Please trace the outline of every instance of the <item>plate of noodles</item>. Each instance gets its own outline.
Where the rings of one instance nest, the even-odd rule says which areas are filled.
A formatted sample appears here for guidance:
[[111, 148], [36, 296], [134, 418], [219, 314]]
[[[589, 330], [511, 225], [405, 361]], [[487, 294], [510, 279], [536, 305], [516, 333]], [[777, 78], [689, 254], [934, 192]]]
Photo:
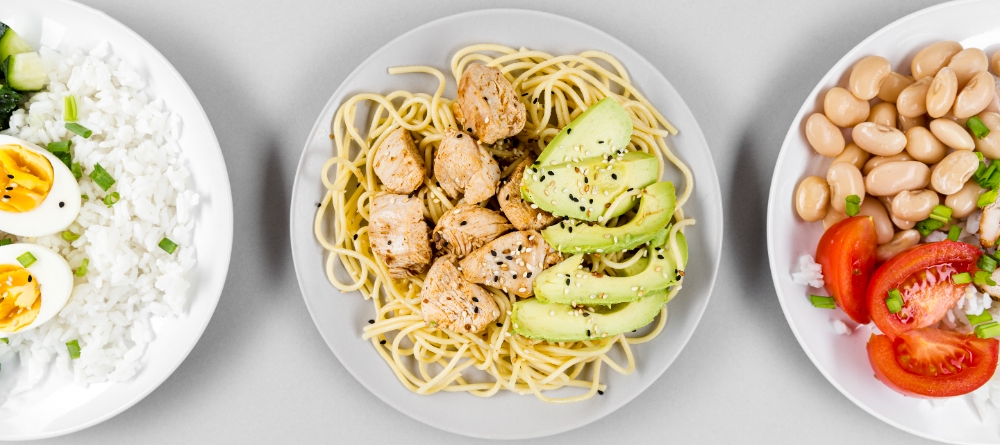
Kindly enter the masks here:
[[[338, 88], [315, 123], [298, 166], [290, 211], [291, 242], [298, 280], [313, 320], [329, 347], [357, 380], [386, 403], [429, 426], [472, 437], [510, 439], [549, 436], [593, 422], [627, 403], [653, 383], [676, 358], [696, 328], [711, 293], [722, 249], [722, 211], [718, 182], [709, 148], [692, 114], [670, 83], [634, 50], [595, 28], [560, 16], [524, 10], [484, 10], [441, 18], [400, 36], [370, 56]], [[482, 412], [503, 413], [505, 427], [479, 428]]]
[[232, 241], [232, 201], [223, 157], [212, 127], [195, 95], [172, 65], [139, 35], [101, 12], [67, 0], [8, 2], [0, 10], [0, 55], [9, 62], [0, 87], [0, 159], [4, 192], [0, 202], [0, 324], [0, 441], [38, 439], [66, 434], [100, 423], [131, 407], [165, 381], [193, 349], [214, 313], [227, 274]]
[[[989, 217], [1000, 179], [974, 172], [950, 176], [950, 183], [940, 181], [954, 159], [967, 155], [973, 170], [988, 163], [993, 167], [1000, 155], [1000, 98], [997, 80], [1000, 76], [1000, 3], [984, 0], [972, 0], [935, 5], [894, 21], [859, 43], [832, 67], [804, 101], [790, 127], [775, 166], [768, 206], [768, 250], [772, 277], [786, 320], [807, 356], [833, 386], [859, 407], [888, 424], [915, 435], [945, 443], [968, 444], [1000, 443], [1000, 375], [995, 372], [997, 356], [977, 355], [965, 364], [955, 358], [956, 367], [928, 365], [941, 359], [940, 351], [948, 351], [948, 357], [973, 357], [971, 345], [997, 345], [998, 293], [988, 280], [997, 280], [995, 238], [1000, 225]], [[827, 267], [831, 244], [820, 239], [849, 239], [849, 234], [837, 230], [866, 220], [857, 216], [870, 216], [877, 235], [868, 245], [875, 255], [867, 273], [861, 265], [857, 274], [862, 279], [861, 305], [852, 307], [844, 293], [829, 289], [836, 270]], [[876, 125], [887, 133], [903, 137], [901, 151], [875, 154], [862, 129]], [[841, 171], [857, 172], [865, 183], [850, 194], [863, 199], [854, 218], [847, 218], [847, 196], [832, 196], [840, 189]], [[838, 97], [863, 106], [856, 116], [843, 121], [834, 106]], [[824, 145], [811, 124], [828, 118], [836, 144]], [[932, 202], [927, 214], [910, 213], [909, 196], [927, 195]], [[954, 248], [970, 254], [971, 263], [945, 253], [938, 262], [926, 261], [931, 251]], [[873, 66], [883, 67], [881, 83], [872, 83], [867, 93], [859, 80]], [[823, 200], [801, 199], [814, 181], [831, 191]], [[926, 169], [927, 177], [883, 173], [902, 167]], [[938, 298], [938, 308], [914, 309], [928, 298]], [[959, 139], [949, 139], [940, 128], [953, 128]], [[950, 348], [947, 338], [964, 341], [962, 348]], [[822, 213], [809, 214], [809, 204], [820, 204]], [[979, 101], [968, 101], [979, 87], [984, 93]], [[950, 88], [938, 88], [947, 79], [955, 79]], [[906, 263], [923, 256], [919, 267]], [[965, 273], [949, 267], [973, 267]], [[928, 346], [914, 347], [922, 337]], [[949, 288], [962, 291], [946, 297]], [[940, 267], [941, 275], [927, 272]], [[923, 183], [906, 183], [916, 177]], [[845, 213], [835, 209], [843, 202]], [[921, 297], [919, 289], [931, 289]]]

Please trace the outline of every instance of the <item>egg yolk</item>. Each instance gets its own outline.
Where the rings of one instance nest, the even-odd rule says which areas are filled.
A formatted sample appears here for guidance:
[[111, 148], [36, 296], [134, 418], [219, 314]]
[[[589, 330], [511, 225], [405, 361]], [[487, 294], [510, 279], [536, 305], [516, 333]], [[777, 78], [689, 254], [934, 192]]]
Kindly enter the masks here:
[[6, 264], [8, 265], [0, 265], [0, 330], [8, 332], [15, 332], [33, 322], [39, 313], [41, 306], [40, 288], [37, 280], [31, 275], [29, 271], [19, 266]]
[[14, 143], [0, 146], [0, 186], [4, 189], [0, 204], [0, 210], [8, 212], [24, 212], [32, 210], [44, 200], [52, 186], [54, 173], [52, 165], [46, 157]]

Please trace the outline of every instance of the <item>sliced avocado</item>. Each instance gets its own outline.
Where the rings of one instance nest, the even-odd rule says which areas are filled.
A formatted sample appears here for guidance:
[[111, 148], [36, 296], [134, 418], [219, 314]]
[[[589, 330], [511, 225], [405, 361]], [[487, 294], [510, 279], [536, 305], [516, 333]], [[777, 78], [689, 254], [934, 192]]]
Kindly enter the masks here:
[[0, 21], [0, 62], [6, 61], [7, 57], [14, 55], [33, 51], [30, 45], [11, 28]]
[[666, 181], [654, 183], [640, 192], [640, 203], [635, 216], [626, 224], [615, 227], [608, 227], [572, 221], [564, 221], [543, 230], [542, 235], [549, 245], [564, 253], [608, 253], [632, 249], [654, 238], [669, 222], [673, 216], [676, 198], [674, 186], [671, 182]]
[[609, 209], [619, 196], [627, 192], [639, 190], [655, 182], [659, 175], [658, 159], [654, 156], [643, 152], [628, 152], [619, 157], [613, 157], [610, 164], [608, 158], [592, 157], [575, 162], [564, 163], [551, 166], [532, 165], [526, 170], [522, 180], [522, 197], [554, 215], [590, 221], [602, 221], [625, 213], [637, 202], [635, 195], [626, 197]]
[[687, 259], [687, 246], [682, 233], [678, 233], [678, 248], [684, 262], [678, 268], [673, 251], [661, 244], [651, 248], [651, 259], [645, 259], [645, 267], [634, 275], [617, 277], [586, 272], [579, 269], [584, 258], [584, 254], [577, 254], [541, 272], [533, 283], [535, 295], [541, 302], [547, 303], [607, 305], [635, 301], [653, 292], [667, 289], [679, 280], [678, 269], [683, 270]]
[[561, 130], [559, 134], [547, 145], [536, 161], [542, 166], [554, 165], [570, 161], [574, 158], [604, 157], [626, 147], [629, 143], [633, 128], [631, 118], [622, 106], [613, 97], [606, 97], [589, 108]]
[[667, 302], [667, 292], [661, 290], [649, 294], [635, 301], [611, 306], [600, 306], [575, 308], [569, 305], [556, 303], [543, 303], [536, 298], [531, 298], [519, 301], [514, 304], [511, 317], [514, 332], [525, 337], [555, 342], [588, 340], [601, 338], [635, 330], [648, 324], [656, 317]]

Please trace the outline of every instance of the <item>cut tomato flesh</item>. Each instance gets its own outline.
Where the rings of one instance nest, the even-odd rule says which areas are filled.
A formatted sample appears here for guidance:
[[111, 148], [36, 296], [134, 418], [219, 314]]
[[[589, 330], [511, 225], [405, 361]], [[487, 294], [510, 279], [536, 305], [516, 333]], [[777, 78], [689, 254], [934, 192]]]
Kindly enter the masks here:
[[856, 216], [842, 221], [829, 228], [823, 235], [817, 247], [816, 260], [821, 265], [826, 289], [846, 314], [853, 320], [861, 324], [869, 323], [870, 319], [866, 305], [865, 293], [874, 267], [877, 244], [877, 236], [872, 218], [867, 216]]
[[996, 369], [1000, 344], [996, 339], [983, 339], [933, 328], [922, 328], [901, 333], [894, 341], [887, 336], [873, 334], [868, 342], [867, 349], [870, 363], [878, 379], [891, 388], [905, 395], [920, 397], [950, 397], [969, 393], [989, 381]]

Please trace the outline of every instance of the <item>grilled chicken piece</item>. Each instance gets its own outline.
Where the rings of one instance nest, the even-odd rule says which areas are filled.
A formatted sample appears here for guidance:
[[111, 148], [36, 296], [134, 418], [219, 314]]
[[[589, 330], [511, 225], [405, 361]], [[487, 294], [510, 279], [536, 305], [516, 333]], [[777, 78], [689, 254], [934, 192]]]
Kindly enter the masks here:
[[434, 327], [445, 328], [458, 333], [475, 333], [481, 331], [499, 316], [499, 308], [490, 293], [478, 285], [467, 281], [456, 267], [454, 255], [446, 255], [436, 259], [426, 276], [421, 292], [422, 301], [421, 308], [425, 322]]
[[434, 175], [442, 188], [451, 198], [456, 198], [464, 192], [465, 203], [476, 204], [485, 201], [495, 194], [500, 177], [500, 169], [497, 163], [484, 148], [479, 145], [473, 138], [466, 133], [449, 127], [444, 133], [443, 138], [435, 154], [433, 167]]
[[534, 276], [552, 264], [548, 255], [551, 249], [537, 231], [520, 231], [504, 235], [488, 243], [463, 259], [460, 263], [464, 277], [472, 282], [488, 285], [522, 297], [527, 297], [533, 294], [532, 284]]
[[558, 218], [549, 213], [534, 206], [522, 199], [521, 190], [521, 184], [524, 170], [533, 162], [532, 158], [527, 158], [516, 167], [498, 192], [498, 201], [505, 216], [518, 230], [540, 230], [556, 222]]
[[516, 135], [523, 129], [526, 119], [526, 112], [511, 84], [499, 69], [479, 64], [470, 64], [465, 68], [458, 85], [458, 96], [452, 106], [454, 114], [459, 123], [478, 139], [487, 144], [492, 144], [498, 140]]
[[397, 194], [383, 194], [374, 198], [371, 209], [369, 224], [369, 236], [373, 253], [387, 265], [390, 277], [397, 279], [418, 275], [426, 270], [432, 259], [432, 254], [429, 241], [429, 229], [423, 215], [424, 207], [419, 199]]
[[461, 204], [447, 212], [440, 218], [432, 233], [432, 238], [437, 250], [463, 257], [490, 241], [515, 228], [499, 212], [491, 210], [473, 204]]
[[993, 247], [1000, 236], [1000, 199], [984, 207], [980, 221], [980, 245], [985, 248]]
[[388, 135], [378, 146], [373, 157], [373, 169], [375, 173], [389, 192], [400, 194], [410, 194], [421, 186], [426, 175], [426, 169], [423, 159], [416, 146], [409, 131], [404, 128], [400, 127]]

